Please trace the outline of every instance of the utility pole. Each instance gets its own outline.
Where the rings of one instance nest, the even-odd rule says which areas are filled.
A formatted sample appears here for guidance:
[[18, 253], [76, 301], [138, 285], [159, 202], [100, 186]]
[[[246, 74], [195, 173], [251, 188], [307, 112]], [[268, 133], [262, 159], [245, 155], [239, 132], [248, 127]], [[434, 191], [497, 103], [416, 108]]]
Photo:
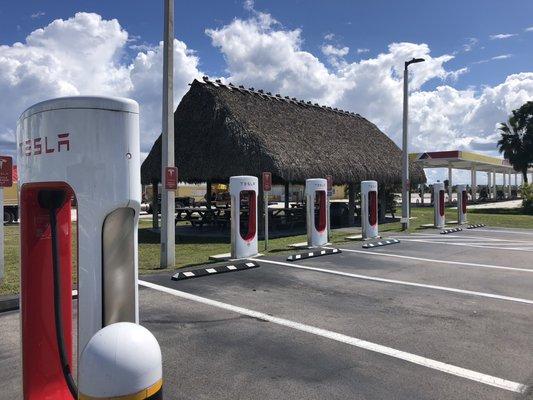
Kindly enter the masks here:
[[421, 58], [413, 59], [405, 62], [404, 73], [403, 98], [403, 124], [402, 147], [402, 219], [401, 217], [402, 230], [407, 230], [409, 227], [409, 209], [410, 197], [409, 166], [408, 134], [408, 66], [413, 63], [417, 63], [425, 61], [425, 60]]
[[174, 155], [174, 117], [173, 94], [173, 51], [174, 29], [174, 0], [164, 0], [164, 38], [163, 61], [163, 83], [162, 128], [162, 159], [161, 180], [162, 184], [161, 195], [161, 239], [160, 268], [174, 268], [175, 262], [175, 223], [174, 219], [175, 211], [175, 189], [167, 189], [167, 167], [174, 168], [175, 164]]

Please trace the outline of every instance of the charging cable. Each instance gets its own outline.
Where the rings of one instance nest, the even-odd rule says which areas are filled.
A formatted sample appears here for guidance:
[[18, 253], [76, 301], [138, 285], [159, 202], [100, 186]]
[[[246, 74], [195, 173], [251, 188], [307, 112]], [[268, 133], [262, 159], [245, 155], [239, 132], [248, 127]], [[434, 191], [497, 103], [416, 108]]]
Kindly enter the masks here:
[[51, 230], [52, 246], [53, 281], [54, 303], [54, 312], [56, 339], [62, 371], [69, 390], [74, 399], [78, 399], [78, 390], [72, 375], [72, 371], [67, 358], [64, 339], [61, 301], [61, 276], [59, 255], [59, 243], [57, 235], [57, 211], [65, 202], [67, 198], [65, 191], [61, 190], [51, 190], [41, 190], [38, 194], [38, 200], [40, 207], [49, 210], [50, 226]]

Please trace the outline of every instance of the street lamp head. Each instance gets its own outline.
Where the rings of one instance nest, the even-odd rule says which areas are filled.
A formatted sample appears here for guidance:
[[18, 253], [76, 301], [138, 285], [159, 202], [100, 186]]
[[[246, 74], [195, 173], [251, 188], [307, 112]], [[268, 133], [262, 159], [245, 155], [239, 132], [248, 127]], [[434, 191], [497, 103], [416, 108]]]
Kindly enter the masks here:
[[411, 64], [423, 62], [426, 60], [423, 58], [414, 58], [410, 60], [405, 62], [405, 67], [407, 70], [407, 67]]

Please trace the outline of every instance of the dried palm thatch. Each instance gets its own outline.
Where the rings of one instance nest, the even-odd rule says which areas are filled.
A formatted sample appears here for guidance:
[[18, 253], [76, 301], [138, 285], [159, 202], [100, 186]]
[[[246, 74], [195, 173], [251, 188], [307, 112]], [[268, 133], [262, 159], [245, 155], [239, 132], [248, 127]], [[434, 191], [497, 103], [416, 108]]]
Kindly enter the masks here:
[[[391, 140], [372, 123], [357, 114], [264, 92], [211, 81], [204, 76], [204, 82], [193, 81], [190, 90], [183, 98], [175, 112], [175, 157], [181, 182], [222, 182], [235, 175], [260, 175], [262, 171], [272, 171], [274, 182], [302, 182], [306, 179], [331, 175], [335, 183], [354, 183], [370, 179], [389, 185], [401, 183], [401, 151]], [[161, 181], [161, 136], [152, 148], [141, 169], [143, 185]], [[411, 183], [420, 183], [426, 180], [423, 169], [416, 165], [411, 165]]]

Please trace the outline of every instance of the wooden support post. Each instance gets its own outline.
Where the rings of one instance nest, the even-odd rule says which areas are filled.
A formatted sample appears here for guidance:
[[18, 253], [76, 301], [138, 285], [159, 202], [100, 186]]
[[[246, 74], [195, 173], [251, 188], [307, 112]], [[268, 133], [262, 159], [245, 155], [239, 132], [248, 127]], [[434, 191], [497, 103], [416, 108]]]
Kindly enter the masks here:
[[211, 207], [212, 189], [212, 182], [209, 180], [207, 180], [206, 185], [206, 205], [209, 210]]
[[284, 202], [284, 206], [285, 208], [289, 208], [290, 195], [289, 188], [290, 183], [289, 182], [285, 182], [284, 187], [284, 198], [285, 198]]
[[355, 183], [349, 183], [348, 186], [348, 203], [349, 209], [348, 222], [349, 226], [353, 226], [355, 223]]
[[[290, 204], [290, 182], [286, 181], [285, 181], [284, 186], [284, 208], [287, 209], [289, 208]], [[288, 215], [285, 211], [284, 214], [284, 221], [286, 225], [287, 223], [288, 225], [289, 221]]]

